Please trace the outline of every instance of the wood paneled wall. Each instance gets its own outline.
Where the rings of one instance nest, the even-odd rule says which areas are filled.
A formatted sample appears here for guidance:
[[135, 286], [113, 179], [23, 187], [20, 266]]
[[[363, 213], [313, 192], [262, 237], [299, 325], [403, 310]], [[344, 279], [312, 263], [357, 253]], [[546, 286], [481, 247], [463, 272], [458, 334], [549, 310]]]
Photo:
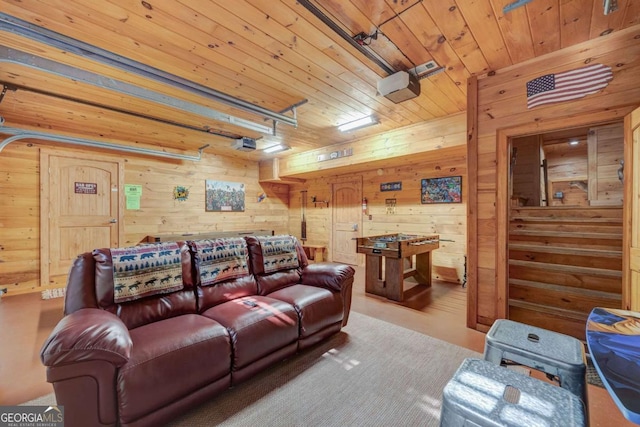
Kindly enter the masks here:
[[[473, 226], [469, 231], [468, 246], [475, 249], [469, 255], [469, 299], [473, 304], [469, 310], [468, 326], [486, 329], [495, 319], [506, 316], [506, 241], [508, 196], [507, 177], [507, 145], [509, 137], [529, 135], [557, 129], [619, 121], [640, 102], [640, 25], [609, 35], [495, 72], [478, 79], [477, 106], [469, 106], [471, 140], [477, 138], [477, 147], [468, 152], [475, 157], [470, 160], [469, 179], [474, 197], [470, 198], [469, 221]], [[527, 109], [526, 102], [526, 82], [543, 75], [579, 68], [590, 63], [600, 63], [611, 66], [614, 78], [604, 90], [580, 99]]]
[[[452, 282], [462, 283], [465, 277], [467, 189], [466, 148], [463, 144], [455, 147], [434, 152], [431, 160], [407, 161], [404, 166], [384, 167], [367, 170], [359, 173], [363, 183], [363, 196], [367, 198], [368, 204], [367, 214], [363, 219], [361, 236], [397, 233], [422, 234], [437, 234], [445, 241], [440, 241], [440, 249], [433, 251], [433, 277]], [[327, 175], [291, 185], [290, 195], [291, 207], [289, 215], [290, 233], [300, 237], [301, 205], [302, 190], [307, 190], [307, 207], [306, 211], [307, 231], [307, 241], [311, 244], [323, 245], [328, 248], [328, 259], [332, 260], [331, 247], [331, 223], [332, 217], [331, 184], [347, 178], [348, 174]], [[462, 186], [463, 202], [448, 204], [422, 204], [420, 197], [421, 179], [444, 176], [462, 176]], [[385, 183], [402, 181], [402, 190], [397, 191], [380, 192], [380, 184]], [[395, 210], [387, 210], [386, 199], [396, 199]], [[324, 204], [310, 202], [313, 195], [317, 201], [329, 200], [329, 207]]]
[[598, 127], [591, 129], [588, 137], [589, 153], [589, 201], [591, 206], [621, 206], [623, 199], [623, 183], [619, 176], [623, 169], [624, 149], [624, 131], [622, 122], [611, 125]]
[[[386, 132], [382, 132], [371, 137], [357, 138], [355, 132], [353, 140], [289, 156], [279, 161], [278, 172], [280, 178], [304, 177], [336, 174], [336, 169], [341, 169], [341, 174], [365, 171], [376, 168], [403, 165], [435, 158], [439, 156], [438, 152], [445, 149], [465, 145], [465, 113], [460, 113], [432, 120]], [[319, 156], [328, 156], [332, 153], [350, 151], [352, 154], [325, 161], [318, 161]]]
[[[124, 222], [125, 236], [121, 246], [137, 245], [148, 235], [193, 233], [266, 229], [281, 233], [289, 232], [288, 219], [289, 190], [286, 184], [258, 183], [258, 163], [206, 153], [200, 162], [177, 161], [125, 154], [125, 183], [142, 185], [141, 210], [125, 210], [124, 218], [119, 219]], [[8, 287], [10, 294], [40, 291], [40, 178], [39, 147], [52, 144], [26, 141], [9, 144], [0, 154], [1, 199], [0, 204], [0, 287]], [[207, 179], [245, 183], [245, 212], [223, 213], [205, 211], [205, 183]], [[188, 187], [190, 194], [187, 201], [178, 201], [173, 199], [174, 186]], [[53, 283], [51, 287], [62, 287], [65, 283]], [[263, 192], [266, 197], [261, 201], [257, 201]]]

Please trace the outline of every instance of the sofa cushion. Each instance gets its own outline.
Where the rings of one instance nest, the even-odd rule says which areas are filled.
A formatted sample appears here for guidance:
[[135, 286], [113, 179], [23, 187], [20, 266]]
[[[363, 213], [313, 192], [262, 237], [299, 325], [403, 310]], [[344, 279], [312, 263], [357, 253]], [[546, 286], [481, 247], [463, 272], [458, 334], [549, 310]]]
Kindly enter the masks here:
[[268, 297], [284, 301], [294, 306], [298, 314], [300, 323], [300, 338], [306, 338], [331, 325], [342, 322], [343, 314], [343, 300], [340, 293], [312, 286], [300, 285], [293, 285], [269, 294]]
[[226, 376], [230, 376], [231, 347], [227, 329], [211, 319], [196, 314], [188, 314], [141, 326], [130, 331], [133, 346], [129, 362], [120, 369], [117, 380], [119, 415], [122, 423], [129, 423], [158, 409], [166, 406]]
[[200, 240], [188, 242], [194, 255], [196, 276], [199, 280], [197, 288], [197, 299], [198, 311], [202, 312], [216, 305], [239, 298], [257, 294], [258, 290], [257, 284], [249, 269], [249, 256], [246, 241], [242, 238], [222, 238], [211, 240]]
[[[162, 292], [123, 302], [116, 302], [116, 291], [114, 285], [114, 263], [111, 249], [97, 249], [92, 252], [95, 263], [95, 293], [97, 306], [118, 315], [129, 329], [133, 329], [142, 325], [172, 317], [190, 313], [196, 313], [196, 299], [194, 289], [194, 283], [192, 271], [192, 257], [188, 246], [183, 242], [176, 242], [179, 250], [180, 272], [172, 276], [181, 275], [181, 289], [167, 293]], [[165, 247], [160, 245], [153, 245], [158, 250], [157, 254], [167, 249], [159, 249]], [[168, 275], [164, 274], [159, 281]], [[145, 268], [147, 258], [145, 258]]]
[[166, 243], [153, 244], [122, 248], [111, 248], [113, 271], [114, 302], [119, 303], [131, 301], [148, 296], [173, 292], [183, 288], [180, 248], [177, 242], [164, 242]]
[[254, 274], [263, 275], [272, 273], [278, 271], [296, 269], [300, 267], [300, 262], [297, 244], [297, 240], [294, 236], [284, 235], [279, 235], [275, 236], [252, 236], [247, 238], [252, 256], [252, 266]]
[[249, 275], [248, 258], [248, 253], [246, 241], [240, 237], [235, 238], [224, 238], [209, 240], [196, 240], [189, 243], [194, 251], [197, 262], [197, 269], [199, 276], [201, 286], [210, 286], [224, 281]]
[[300, 282], [300, 270], [306, 267], [308, 262], [301, 245], [294, 236], [246, 236], [249, 250], [252, 271], [256, 277], [259, 294], [266, 295], [277, 290]]
[[263, 296], [250, 296], [227, 302], [206, 310], [203, 315], [220, 323], [228, 329], [233, 347], [233, 357], [232, 370], [238, 370], [296, 341], [298, 337], [298, 316], [293, 306], [283, 301]]
[[266, 274], [278, 271], [299, 268], [299, 263], [296, 248], [296, 240], [294, 236], [280, 235], [278, 236], [257, 236], [257, 240], [259, 241], [262, 253], [263, 271]]

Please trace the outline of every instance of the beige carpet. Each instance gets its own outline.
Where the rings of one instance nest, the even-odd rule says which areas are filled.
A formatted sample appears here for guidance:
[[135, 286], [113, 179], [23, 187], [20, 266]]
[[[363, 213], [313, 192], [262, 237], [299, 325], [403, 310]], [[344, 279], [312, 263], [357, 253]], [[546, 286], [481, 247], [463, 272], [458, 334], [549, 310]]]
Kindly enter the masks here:
[[[260, 374], [251, 380], [239, 385], [175, 420], [171, 426], [384, 426], [438, 426], [443, 388], [465, 357], [483, 357], [477, 353], [352, 311], [348, 326], [331, 339]], [[53, 396], [46, 396], [29, 404], [53, 404]]]

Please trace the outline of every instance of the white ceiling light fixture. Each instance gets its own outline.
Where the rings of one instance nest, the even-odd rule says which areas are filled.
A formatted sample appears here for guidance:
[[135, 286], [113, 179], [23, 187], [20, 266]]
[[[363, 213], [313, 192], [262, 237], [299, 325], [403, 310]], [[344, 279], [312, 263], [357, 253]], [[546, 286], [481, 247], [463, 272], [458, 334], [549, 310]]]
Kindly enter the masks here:
[[342, 132], [346, 132], [371, 126], [376, 125], [380, 123], [375, 117], [371, 116], [367, 116], [357, 120], [343, 124], [338, 126], [338, 130]]
[[269, 154], [274, 153], [285, 151], [290, 149], [291, 147], [281, 144], [277, 144], [263, 149], [264, 152]]

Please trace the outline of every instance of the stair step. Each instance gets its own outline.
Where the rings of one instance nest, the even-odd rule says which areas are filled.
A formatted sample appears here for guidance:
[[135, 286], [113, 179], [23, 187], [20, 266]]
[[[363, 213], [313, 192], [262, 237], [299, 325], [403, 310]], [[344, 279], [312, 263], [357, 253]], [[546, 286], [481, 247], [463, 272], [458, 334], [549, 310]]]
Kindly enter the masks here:
[[511, 250], [516, 250], [547, 253], [558, 254], [565, 254], [581, 256], [595, 256], [613, 258], [622, 258], [622, 250], [609, 250], [593, 249], [570, 247], [562, 247], [530, 244], [510, 243], [508, 248]]
[[622, 272], [620, 271], [588, 267], [582, 267], [569, 265], [545, 263], [529, 261], [515, 260], [509, 260], [509, 265], [527, 267], [538, 270], [554, 271], [575, 274], [580, 274], [596, 276], [602, 276], [620, 278], [622, 277]]
[[574, 220], [578, 219], [586, 221], [592, 220], [599, 221], [606, 221], [611, 219], [616, 220], [621, 220], [623, 216], [623, 212], [621, 206], [611, 207], [606, 207], [602, 206], [596, 207], [591, 207], [585, 206], [579, 207], [571, 206], [573, 207], [546, 206], [544, 207], [511, 207], [510, 211], [511, 217], [544, 218], [548, 218], [552, 220], [560, 220], [567, 218]]
[[602, 239], [612, 240], [617, 239], [622, 239], [622, 232], [618, 233], [600, 233], [578, 232], [547, 231], [531, 230], [510, 230], [508, 235], [519, 236], [532, 236], [543, 237], [566, 238]]
[[584, 342], [586, 338], [585, 335], [585, 327], [588, 313], [584, 313], [573, 310], [553, 309], [535, 304], [509, 300], [509, 319], [517, 321], [560, 333], [572, 336]]
[[605, 222], [609, 222], [613, 224], [622, 224], [622, 217], [602, 216], [594, 217], [572, 216], [558, 216], [554, 215], [542, 216], [536, 216], [517, 214], [510, 213], [512, 214], [508, 217], [513, 221], [540, 222], [596, 222], [600, 223]]
[[566, 317], [570, 319], [579, 320], [583, 320], [586, 326], [587, 321], [587, 317], [589, 317], [589, 313], [584, 313], [580, 311], [561, 309], [563, 308], [551, 308], [545, 305], [538, 304], [509, 299], [509, 304], [510, 306], [523, 308], [527, 310], [531, 310], [536, 311], [547, 314], [558, 316]]
[[550, 308], [550, 307], [538, 304], [525, 302], [509, 299], [509, 306], [517, 307], [550, 315], [563, 317], [575, 320], [582, 321], [586, 324], [586, 321], [588, 317], [588, 313], [579, 312], [579, 311], [556, 308]]
[[549, 217], [533, 216], [511, 215], [509, 220], [512, 222], [528, 222], [551, 223], [578, 223], [582, 224], [597, 223], [601, 224], [604, 223], [608, 223], [622, 225], [622, 218], [606, 217], [589, 218], [577, 217]]
[[595, 298], [603, 298], [621, 301], [621, 294], [612, 292], [600, 291], [591, 289], [579, 288], [574, 287], [526, 280], [510, 278], [509, 281], [509, 285], [525, 286], [542, 290], [550, 290], [567, 294], [583, 295]]

